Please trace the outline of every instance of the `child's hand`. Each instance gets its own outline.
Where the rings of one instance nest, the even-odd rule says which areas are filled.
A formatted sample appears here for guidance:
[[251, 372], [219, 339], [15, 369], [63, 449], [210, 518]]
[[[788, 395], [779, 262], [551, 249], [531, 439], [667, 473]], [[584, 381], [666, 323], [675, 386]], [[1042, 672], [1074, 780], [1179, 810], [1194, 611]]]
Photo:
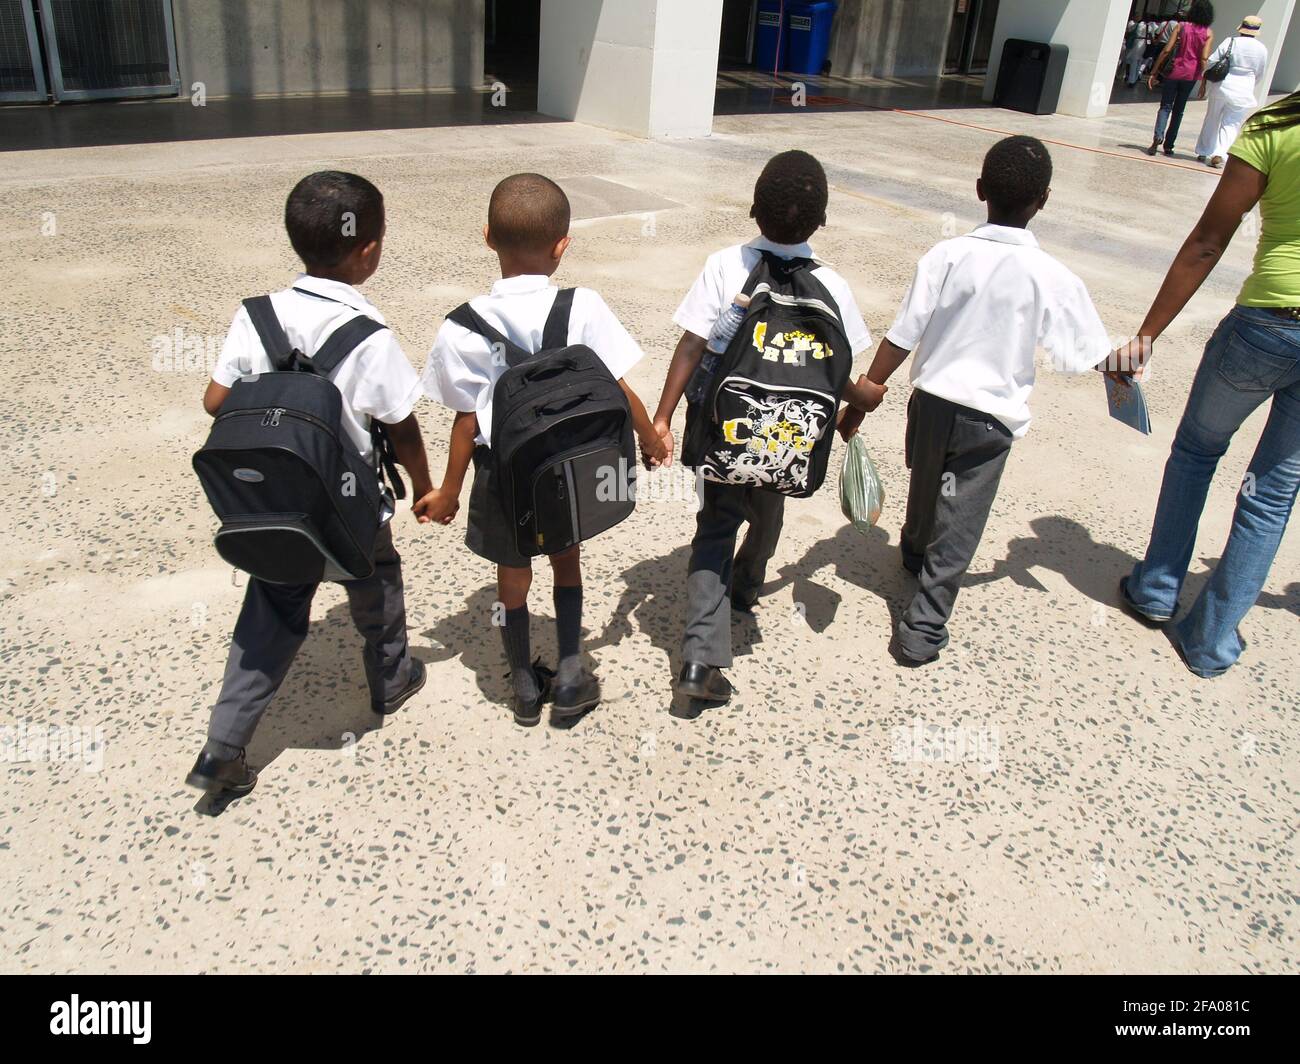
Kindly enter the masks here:
[[667, 439], [657, 429], [653, 436], [647, 434], [640, 437], [640, 447], [642, 458], [648, 468], [653, 469], [665, 464], [671, 457], [671, 433]]
[[864, 374], [858, 379], [857, 388], [868, 397], [866, 404], [860, 408], [865, 413], [873, 412], [881, 403], [889, 390], [887, 386], [874, 383]]
[[414, 503], [412, 509], [419, 523], [424, 524], [434, 522], [445, 525], [450, 524], [459, 509], [459, 500], [458, 493], [454, 494], [438, 487], [424, 495]]
[[675, 440], [667, 420], [663, 419], [657, 419], [653, 423], [658, 443], [662, 445], [663, 452], [660, 456], [657, 448], [653, 451], [643, 445], [642, 449], [643, 455], [647, 459], [650, 468], [665, 467], [670, 467], [675, 449]]
[[846, 405], [839, 414], [837, 422], [837, 428], [842, 438], [847, 442], [858, 433], [861, 424], [865, 416], [865, 412], [851, 405]]

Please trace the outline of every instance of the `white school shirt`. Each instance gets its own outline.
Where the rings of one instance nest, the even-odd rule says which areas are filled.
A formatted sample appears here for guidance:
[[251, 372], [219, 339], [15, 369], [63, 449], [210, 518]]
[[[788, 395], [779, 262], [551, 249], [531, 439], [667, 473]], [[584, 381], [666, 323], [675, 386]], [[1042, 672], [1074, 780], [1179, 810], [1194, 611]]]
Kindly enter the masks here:
[[814, 259], [818, 264], [811, 272], [826, 288], [838, 307], [842, 324], [854, 357], [872, 347], [872, 339], [849, 286], [839, 274], [816, 257], [808, 243], [793, 245], [778, 244], [761, 236], [749, 243], [726, 248], [709, 256], [704, 267], [673, 316], [673, 322], [686, 331], [706, 340], [719, 316], [741, 290], [765, 249], [784, 259], [797, 258]]
[[1134, 31], [1133, 43], [1124, 49], [1125, 58], [1136, 58], [1144, 52], [1147, 42], [1147, 28], [1145, 22], [1139, 22], [1135, 24], [1131, 22], [1129, 26], [1129, 31]]
[[1232, 103], [1238, 106], [1253, 107], [1257, 105], [1256, 92], [1258, 84], [1264, 77], [1268, 62], [1267, 47], [1255, 38], [1247, 36], [1233, 36], [1221, 43], [1214, 51], [1207, 62], [1207, 68], [1228, 54], [1231, 48], [1231, 63], [1229, 75], [1219, 83], [1210, 82], [1210, 88], [1221, 93]]
[[1025, 436], [1031, 420], [1028, 402], [1035, 379], [1035, 353], [1040, 346], [1050, 352], [1053, 367], [1069, 374], [1092, 370], [1112, 353], [1112, 344], [1082, 280], [1041, 249], [1029, 230], [984, 224], [968, 235], [939, 243], [922, 258], [887, 339], [901, 349], [914, 352], [911, 374], [913, 387], [995, 417], [1018, 438]]
[[[490, 444], [493, 388], [507, 367], [502, 359], [493, 357], [490, 341], [451, 321], [443, 321], [428, 357], [421, 382], [427, 396], [455, 411], [476, 413], [479, 431], [476, 444]], [[473, 310], [515, 344], [532, 353], [540, 349], [544, 327], [558, 291], [544, 275], [522, 275], [496, 281], [489, 294], [469, 301]], [[597, 355], [618, 381], [645, 355], [597, 292], [584, 288], [576, 288], [569, 320], [568, 344], [589, 346]]]
[[[371, 418], [393, 425], [409, 417], [420, 394], [419, 379], [390, 329], [379, 330], [365, 340], [330, 375], [342, 396], [342, 425], [365, 461], [372, 461]], [[376, 307], [353, 287], [344, 283], [303, 274], [297, 277], [290, 288], [271, 294], [272, 305], [291, 346], [309, 356], [317, 351], [335, 330], [362, 313], [384, 324], [385, 320]], [[242, 305], [236, 313], [211, 378], [228, 388], [240, 377], [273, 370], [273, 363], [264, 349], [246, 310]]]

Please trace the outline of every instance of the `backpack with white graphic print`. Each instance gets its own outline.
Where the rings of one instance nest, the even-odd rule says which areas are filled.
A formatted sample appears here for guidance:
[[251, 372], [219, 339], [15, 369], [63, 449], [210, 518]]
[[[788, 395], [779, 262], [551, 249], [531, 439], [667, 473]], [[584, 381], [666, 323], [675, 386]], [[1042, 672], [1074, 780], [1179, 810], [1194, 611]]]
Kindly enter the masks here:
[[785, 259], [765, 251], [741, 291], [751, 297], [748, 311], [699, 402], [689, 409], [682, 461], [706, 481], [757, 487], [792, 497], [810, 497], [821, 486], [827, 471], [840, 400], [852, 368], [852, 354], [837, 304], [813, 271], [817, 264], [809, 259]]

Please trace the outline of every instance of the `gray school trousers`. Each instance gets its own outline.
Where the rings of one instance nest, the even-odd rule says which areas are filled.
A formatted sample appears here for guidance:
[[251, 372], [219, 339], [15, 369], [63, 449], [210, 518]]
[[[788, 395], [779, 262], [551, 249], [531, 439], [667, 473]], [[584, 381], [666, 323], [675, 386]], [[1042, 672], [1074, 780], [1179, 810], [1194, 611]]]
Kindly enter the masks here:
[[[702, 506], [697, 516], [697, 529], [693, 540], [687, 579], [687, 620], [682, 646], [682, 662], [696, 662], [725, 669], [732, 664], [731, 615], [730, 599], [733, 589], [739, 599], [754, 599], [765, 580], [767, 566], [775, 552], [782, 529], [785, 497], [779, 494], [750, 487], [701, 481]], [[749, 526], [740, 551], [735, 553], [736, 538], [741, 524], [747, 522]]]
[[[211, 739], [234, 746], [245, 747], [306, 637], [312, 600], [319, 584], [293, 585], [272, 584], [250, 578], [240, 615], [236, 623], [222, 687], [211, 714], [208, 734]], [[344, 582], [353, 621], [365, 641], [363, 661], [372, 702], [381, 702], [399, 694], [409, 684], [412, 662], [408, 645], [400, 558], [394, 546], [390, 527], [385, 523], [375, 541], [375, 572], [367, 579]]]
[[907, 657], [924, 662], [948, 645], [947, 624], [963, 579], [981, 539], [1012, 443], [1012, 432], [994, 417], [914, 388], [909, 404], [905, 451], [911, 478], [901, 545], [904, 565], [919, 577], [917, 589], [897, 628], [897, 647]]

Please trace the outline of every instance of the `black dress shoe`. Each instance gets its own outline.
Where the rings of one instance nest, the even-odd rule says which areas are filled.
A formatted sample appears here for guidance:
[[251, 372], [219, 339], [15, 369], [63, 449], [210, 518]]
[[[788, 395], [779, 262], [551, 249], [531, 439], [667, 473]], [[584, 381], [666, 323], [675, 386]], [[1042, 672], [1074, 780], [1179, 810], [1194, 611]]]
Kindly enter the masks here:
[[888, 652], [897, 664], [903, 667], [914, 669], [936, 662], [940, 656], [937, 652], [924, 659], [916, 658], [906, 653], [895, 639], [889, 643]]
[[723, 674], [719, 668], [696, 662], [687, 662], [683, 666], [678, 678], [677, 691], [686, 696], [708, 702], [723, 703], [729, 701], [734, 691], [732, 684]]
[[575, 682], [567, 684], [556, 684], [553, 688], [553, 696], [552, 719], [565, 720], [582, 715], [595, 707], [600, 701], [601, 691], [598, 679], [590, 671], [583, 669]]
[[1154, 157], [1156, 155], [1160, 147], [1160, 140], [1154, 140], [1150, 147], [1145, 150], [1146, 155]]
[[738, 612], [746, 614], [752, 614], [759, 598], [758, 591], [733, 591], [730, 596], [731, 607]]
[[539, 663], [535, 662], [532, 668], [538, 693], [534, 698], [525, 699], [516, 694], [512, 698], [512, 711], [515, 722], [524, 727], [533, 727], [539, 723], [543, 704], [550, 696], [554, 672]]
[[407, 687], [391, 698], [381, 702], [372, 700], [372, 710], [376, 713], [382, 715], [390, 715], [394, 713], [426, 684], [427, 676], [427, 670], [425, 664], [418, 659], [412, 659], [411, 677]]
[[257, 773], [247, 766], [243, 749], [236, 758], [222, 759], [204, 750], [200, 754], [186, 780], [187, 784], [209, 793], [230, 792], [236, 795], [248, 794], [257, 782]]

